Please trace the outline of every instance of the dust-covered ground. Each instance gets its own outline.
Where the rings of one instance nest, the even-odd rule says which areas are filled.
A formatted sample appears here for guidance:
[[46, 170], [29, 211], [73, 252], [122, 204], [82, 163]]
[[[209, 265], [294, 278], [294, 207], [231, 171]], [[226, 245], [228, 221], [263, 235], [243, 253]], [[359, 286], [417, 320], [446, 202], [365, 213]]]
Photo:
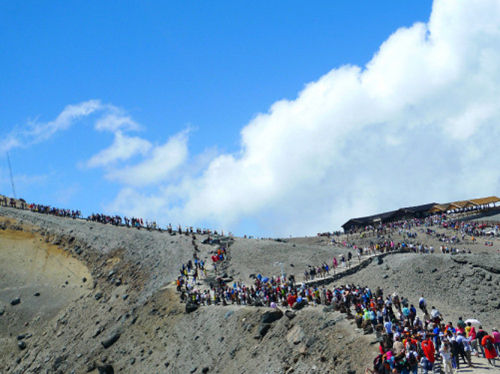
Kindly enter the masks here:
[[[272, 324], [261, 323], [269, 308], [246, 306], [205, 306], [187, 314], [172, 283], [177, 277], [180, 265], [191, 259], [194, 252], [208, 261], [218, 246], [203, 244], [207, 235], [183, 235], [113, 226], [75, 219], [57, 217], [0, 207], [0, 373], [82, 373], [113, 372], [136, 373], [362, 373], [376, 355], [377, 342], [374, 334], [366, 335], [342, 314], [318, 306], [278, 315]], [[479, 318], [487, 329], [500, 325], [499, 283], [500, 261], [498, 239], [493, 239], [494, 247], [485, 246], [482, 241], [462, 243], [474, 253], [465, 255], [433, 254], [392, 254], [384, 257], [382, 265], [365, 257], [366, 265], [330, 284], [351, 283], [383, 288], [387, 292], [397, 292], [415, 302], [421, 294], [453, 321], [459, 316]], [[318, 265], [353, 250], [341, 245], [332, 245], [329, 238], [314, 237], [272, 240], [216, 238], [229, 245], [227, 260], [219, 270], [235, 280], [250, 282], [250, 274], [279, 275], [282, 263], [285, 272], [300, 278], [307, 265]], [[336, 242], [356, 242], [359, 246], [390, 238], [351, 237], [342, 236]], [[441, 242], [420, 232], [415, 240], [438, 248]], [[403, 240], [405, 233], [392, 233], [389, 237], [396, 241]], [[213, 279], [214, 273], [210, 269], [207, 279]], [[19, 297], [20, 302], [11, 306], [12, 301]]]

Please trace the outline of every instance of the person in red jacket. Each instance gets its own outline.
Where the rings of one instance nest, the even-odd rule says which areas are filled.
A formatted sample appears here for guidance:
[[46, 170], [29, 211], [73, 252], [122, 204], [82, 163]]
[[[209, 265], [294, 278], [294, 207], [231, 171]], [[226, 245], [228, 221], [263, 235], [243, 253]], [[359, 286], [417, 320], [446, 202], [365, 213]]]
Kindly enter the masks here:
[[484, 350], [485, 356], [490, 364], [490, 365], [495, 366], [495, 359], [497, 355], [494, 345], [494, 338], [490, 335], [485, 335], [482, 339], [481, 344], [484, 348]]
[[435, 358], [435, 348], [433, 343], [430, 337], [427, 337], [426, 339], [422, 341], [421, 346], [424, 354], [428, 361], [434, 366]]
[[297, 297], [295, 294], [290, 293], [287, 298], [287, 302], [290, 308], [291, 307], [292, 307], [296, 301]]

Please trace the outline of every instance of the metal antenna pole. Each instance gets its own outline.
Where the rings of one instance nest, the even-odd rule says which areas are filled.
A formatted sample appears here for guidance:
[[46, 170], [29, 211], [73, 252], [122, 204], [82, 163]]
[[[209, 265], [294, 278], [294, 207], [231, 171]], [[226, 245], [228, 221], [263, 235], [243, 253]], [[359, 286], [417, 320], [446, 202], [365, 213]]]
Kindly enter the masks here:
[[9, 169], [10, 178], [13, 194], [14, 198], [17, 199], [14, 182], [12, 170], [9, 154], [10, 153], [6, 152]]

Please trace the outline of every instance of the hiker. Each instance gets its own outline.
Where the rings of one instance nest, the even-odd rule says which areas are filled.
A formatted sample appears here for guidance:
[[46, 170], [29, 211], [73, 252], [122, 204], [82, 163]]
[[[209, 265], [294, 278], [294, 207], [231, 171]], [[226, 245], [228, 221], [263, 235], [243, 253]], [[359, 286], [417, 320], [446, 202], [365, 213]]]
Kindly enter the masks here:
[[491, 335], [494, 339], [494, 343], [497, 353], [497, 355], [500, 355], [500, 333], [497, 328], [493, 328], [492, 331]]
[[439, 352], [442, 359], [442, 365], [444, 370], [444, 374], [452, 374], [452, 353], [450, 352], [450, 348], [447, 342], [445, 342]]
[[429, 370], [432, 370], [434, 366], [435, 358], [435, 348], [433, 343], [429, 336], [427, 339], [423, 340], [421, 344], [421, 346], [423, 353], [424, 358], [425, 357], [426, 361], [422, 364], [423, 372], [425, 374], [427, 374]]
[[494, 338], [486, 333], [483, 337], [481, 341], [481, 345], [484, 349], [484, 354], [490, 365], [495, 366], [495, 359], [497, 356], [497, 351], [496, 353], [494, 342], [495, 342]]
[[488, 334], [483, 330], [482, 326], [479, 326], [478, 331], [476, 334], [477, 344], [481, 353], [483, 356], [483, 358], [486, 358], [485, 354], [484, 345], [482, 344], [483, 338]]
[[457, 335], [456, 339], [457, 343], [461, 346], [462, 351], [465, 356], [464, 362], [466, 362], [469, 367], [472, 367], [471, 354], [471, 350], [472, 350], [470, 342], [470, 339], [465, 337], [464, 332], [459, 332]]

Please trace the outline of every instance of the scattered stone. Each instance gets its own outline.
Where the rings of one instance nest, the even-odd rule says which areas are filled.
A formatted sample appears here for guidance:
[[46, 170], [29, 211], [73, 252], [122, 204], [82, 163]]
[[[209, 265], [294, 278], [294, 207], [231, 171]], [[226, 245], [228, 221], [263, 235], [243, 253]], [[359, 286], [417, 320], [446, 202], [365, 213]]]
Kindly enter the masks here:
[[86, 283], [87, 282], [87, 278], [85, 277], [83, 277], [82, 280], [83, 283]]
[[202, 369], [202, 373], [205, 374], [209, 372], [209, 367], [205, 367]]
[[291, 319], [295, 318], [296, 314], [292, 311], [289, 310], [285, 311], [285, 316], [291, 320]]
[[128, 294], [124, 294], [122, 297], [123, 300], [128, 300], [126, 299], [130, 296]]
[[18, 298], [13, 298], [15, 299], [11, 300], [10, 304], [13, 306], [20, 304], [21, 300], [20, 297], [16, 297]]
[[2, 307], [0, 307], [0, 316], [1, 316], [5, 313], [5, 309]]
[[95, 295], [95, 299], [98, 300], [99, 300], [103, 297], [103, 293], [101, 292], [97, 292]]
[[129, 365], [134, 365], [136, 361], [136, 359], [135, 358], [131, 358], [129, 362], [131, 364]]
[[94, 333], [92, 337], [95, 338], [101, 334], [104, 330], [104, 327], [102, 326], [100, 326]]
[[98, 371], [99, 374], [114, 374], [114, 370], [112, 365], [106, 364], [107, 365], [99, 366], [97, 367]]
[[26, 349], [26, 344], [25, 342], [21, 340], [21, 341], [18, 342], [18, 347], [21, 351], [22, 350]]
[[38, 292], [34, 293], [35, 298], [36, 297], [39, 297], [40, 296], [40, 292]]
[[321, 330], [323, 330], [329, 327], [331, 327], [335, 325], [337, 323], [333, 320], [332, 320], [325, 322], [320, 329]]
[[102, 341], [101, 342], [101, 343], [105, 349], [109, 348], [111, 346], [119, 339], [121, 334], [119, 332], [115, 332], [106, 339]]

